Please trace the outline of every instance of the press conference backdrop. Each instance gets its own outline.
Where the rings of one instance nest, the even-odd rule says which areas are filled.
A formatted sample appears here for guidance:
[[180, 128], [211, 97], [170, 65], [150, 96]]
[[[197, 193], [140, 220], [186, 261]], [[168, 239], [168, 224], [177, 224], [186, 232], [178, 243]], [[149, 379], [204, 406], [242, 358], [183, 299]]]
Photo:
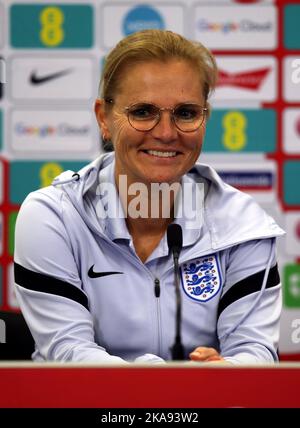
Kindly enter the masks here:
[[65, 169], [77, 170], [104, 150], [93, 113], [93, 102], [97, 94], [99, 76], [107, 52], [124, 36], [144, 28], [169, 29], [204, 43], [215, 53], [220, 72], [217, 90], [211, 100], [213, 112], [208, 124], [202, 161], [213, 165], [228, 183], [253, 195], [288, 233], [279, 242], [278, 255], [283, 287], [283, 313], [281, 323], [280, 353], [283, 358], [300, 359], [300, 26], [300, 1], [244, 0], [168, 0], [145, 2], [91, 0], [87, 1], [0, 1], [0, 50], [1, 54], [0, 149], [0, 310], [17, 311], [18, 307], [13, 288], [14, 227], [20, 205], [30, 191], [49, 185], [55, 176]]

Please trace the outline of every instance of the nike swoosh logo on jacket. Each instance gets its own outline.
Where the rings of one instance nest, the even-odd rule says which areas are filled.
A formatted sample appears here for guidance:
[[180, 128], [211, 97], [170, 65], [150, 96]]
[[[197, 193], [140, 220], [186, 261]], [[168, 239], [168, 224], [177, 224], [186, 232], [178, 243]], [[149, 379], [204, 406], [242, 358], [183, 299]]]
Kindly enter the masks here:
[[106, 276], [119, 274], [123, 274], [123, 272], [110, 271], [106, 272], [94, 272], [93, 267], [94, 269], [94, 265], [92, 265], [89, 270], [88, 272], [88, 276], [91, 278], [95, 278], [102, 277]]

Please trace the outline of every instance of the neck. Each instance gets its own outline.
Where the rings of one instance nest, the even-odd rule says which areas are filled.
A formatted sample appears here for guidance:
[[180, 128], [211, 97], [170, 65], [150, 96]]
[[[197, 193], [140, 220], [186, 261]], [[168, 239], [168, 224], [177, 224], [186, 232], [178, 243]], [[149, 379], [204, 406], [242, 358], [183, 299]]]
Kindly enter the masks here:
[[129, 233], [133, 236], [138, 235], [160, 235], [164, 234], [168, 226], [173, 220], [172, 218], [164, 219], [149, 219], [139, 218], [135, 219], [128, 217], [126, 221]]

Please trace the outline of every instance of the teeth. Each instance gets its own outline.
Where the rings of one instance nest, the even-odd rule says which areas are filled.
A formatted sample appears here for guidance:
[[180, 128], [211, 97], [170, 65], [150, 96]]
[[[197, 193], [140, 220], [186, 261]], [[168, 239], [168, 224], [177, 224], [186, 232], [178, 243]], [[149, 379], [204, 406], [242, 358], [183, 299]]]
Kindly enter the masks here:
[[153, 150], [148, 150], [147, 153], [154, 156], [163, 157], [172, 157], [176, 156], [176, 152], [165, 152]]

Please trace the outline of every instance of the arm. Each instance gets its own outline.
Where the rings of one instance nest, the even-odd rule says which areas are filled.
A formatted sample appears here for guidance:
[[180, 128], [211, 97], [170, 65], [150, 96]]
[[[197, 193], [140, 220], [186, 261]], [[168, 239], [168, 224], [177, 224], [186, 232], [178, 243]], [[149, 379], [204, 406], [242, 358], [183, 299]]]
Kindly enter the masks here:
[[82, 284], [69, 238], [63, 223], [62, 206], [62, 196], [59, 192], [53, 196], [41, 191], [30, 195], [23, 204], [19, 213], [16, 225], [15, 259], [16, 283], [16, 293], [24, 316], [34, 338], [39, 357], [44, 360], [65, 361], [109, 362], [126, 363], [121, 358], [109, 355], [105, 349], [95, 343], [94, 338], [93, 320], [89, 308], [89, 303]]
[[[220, 301], [217, 328], [220, 346], [220, 354], [211, 348], [196, 348], [190, 356], [193, 361], [224, 361], [236, 364], [244, 364], [270, 363], [278, 360], [277, 351], [279, 336], [279, 324], [281, 308], [281, 288], [275, 260], [275, 251], [270, 239], [247, 242], [234, 247], [229, 251], [226, 272], [226, 281]], [[266, 267], [270, 256], [271, 267], [265, 289], [261, 295], [260, 293]]]

